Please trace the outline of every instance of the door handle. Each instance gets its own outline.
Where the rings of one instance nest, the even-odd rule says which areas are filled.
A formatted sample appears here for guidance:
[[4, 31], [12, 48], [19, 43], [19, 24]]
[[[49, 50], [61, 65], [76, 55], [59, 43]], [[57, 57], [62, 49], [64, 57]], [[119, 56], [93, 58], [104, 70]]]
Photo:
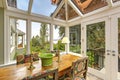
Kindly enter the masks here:
[[108, 56], [109, 55], [110, 55], [111, 50], [106, 50]]
[[110, 53], [107, 53], [107, 55], [110, 55]]
[[107, 52], [111, 52], [111, 50], [107, 50]]
[[115, 51], [113, 49], [112, 54], [112, 56], [115, 56]]

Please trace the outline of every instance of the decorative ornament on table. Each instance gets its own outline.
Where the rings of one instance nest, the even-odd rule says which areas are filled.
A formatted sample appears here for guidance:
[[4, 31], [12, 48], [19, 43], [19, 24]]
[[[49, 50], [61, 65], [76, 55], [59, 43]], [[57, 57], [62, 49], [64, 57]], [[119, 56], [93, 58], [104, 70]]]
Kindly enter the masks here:
[[33, 66], [33, 54], [31, 54], [30, 57], [30, 65], [28, 69], [28, 70], [32, 70], [36, 68]]

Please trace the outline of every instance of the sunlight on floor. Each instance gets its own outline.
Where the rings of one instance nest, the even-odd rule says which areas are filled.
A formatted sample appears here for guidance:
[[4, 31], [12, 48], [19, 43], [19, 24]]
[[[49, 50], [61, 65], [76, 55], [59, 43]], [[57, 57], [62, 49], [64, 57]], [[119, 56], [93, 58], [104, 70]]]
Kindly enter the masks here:
[[88, 73], [87, 76], [87, 80], [104, 80], [102, 79], [101, 79], [93, 75]]

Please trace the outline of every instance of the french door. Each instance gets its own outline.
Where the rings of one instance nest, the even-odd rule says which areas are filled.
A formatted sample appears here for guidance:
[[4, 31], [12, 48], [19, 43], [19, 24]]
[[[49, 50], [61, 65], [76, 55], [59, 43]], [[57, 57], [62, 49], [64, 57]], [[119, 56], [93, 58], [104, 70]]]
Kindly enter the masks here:
[[[96, 20], [92, 20], [82, 24], [82, 26], [81, 31], [83, 35], [81, 35], [81, 40], [83, 43], [82, 42], [82, 47], [84, 47], [84, 49], [83, 48], [80, 50], [84, 50], [82, 52], [86, 52], [88, 56], [89, 58], [89, 67], [88, 72], [89, 72], [95, 75], [104, 80], [120, 80], [119, 78], [120, 74], [119, 69], [120, 62], [118, 62], [119, 58], [118, 51], [120, 52], [120, 37], [117, 36], [119, 35], [120, 36], [119, 32], [120, 34], [120, 27], [119, 29], [120, 22], [120, 18], [118, 16], [114, 15], [114, 16], [105, 17], [101, 19]], [[86, 47], [86, 51], [85, 50]]]
[[81, 43], [82, 41], [81, 48], [81, 53], [84, 54], [85, 52], [89, 59], [89, 65], [88, 63], [89, 69], [88, 67], [88, 72], [93, 74], [98, 77], [102, 79], [105, 79], [106, 69], [107, 65], [106, 67], [106, 26], [107, 26], [106, 24], [107, 18], [103, 18], [105, 19], [90, 20], [82, 24], [81, 25]]

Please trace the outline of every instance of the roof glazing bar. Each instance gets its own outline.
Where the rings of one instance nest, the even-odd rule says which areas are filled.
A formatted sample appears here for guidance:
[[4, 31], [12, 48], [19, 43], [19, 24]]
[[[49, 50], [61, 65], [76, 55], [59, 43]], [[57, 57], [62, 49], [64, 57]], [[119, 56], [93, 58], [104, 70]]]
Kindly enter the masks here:
[[82, 17], [83, 15], [81, 12], [74, 4], [71, 0], [68, 0], [68, 4], [73, 8], [78, 15]]
[[62, 7], [65, 2], [64, 1], [66, 0], [62, 0], [58, 7], [57, 8], [54, 12], [52, 16], [52, 18], [56, 18], [55, 17], [59, 11]]
[[32, 7], [33, 3], [33, 0], [30, 0], [29, 3], [28, 9], [28, 13], [31, 14]]

